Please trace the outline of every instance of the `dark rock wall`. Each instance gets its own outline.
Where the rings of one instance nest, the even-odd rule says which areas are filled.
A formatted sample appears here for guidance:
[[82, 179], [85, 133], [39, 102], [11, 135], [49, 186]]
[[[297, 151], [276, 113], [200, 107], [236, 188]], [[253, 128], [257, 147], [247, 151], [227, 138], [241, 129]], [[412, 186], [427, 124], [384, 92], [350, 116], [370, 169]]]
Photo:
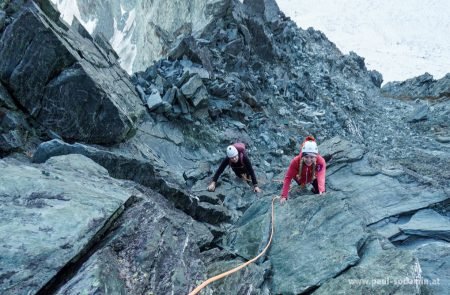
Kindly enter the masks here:
[[68, 28], [60, 27], [46, 16], [39, 7], [31, 2], [19, 13], [3, 33], [0, 45], [0, 78], [16, 102], [37, 122], [45, 128], [53, 131], [63, 138], [71, 141], [76, 140], [95, 143], [109, 144], [121, 141], [127, 137], [143, 110], [134, 90], [125, 72], [121, 70], [114, 59], [88, 38], [84, 38]]

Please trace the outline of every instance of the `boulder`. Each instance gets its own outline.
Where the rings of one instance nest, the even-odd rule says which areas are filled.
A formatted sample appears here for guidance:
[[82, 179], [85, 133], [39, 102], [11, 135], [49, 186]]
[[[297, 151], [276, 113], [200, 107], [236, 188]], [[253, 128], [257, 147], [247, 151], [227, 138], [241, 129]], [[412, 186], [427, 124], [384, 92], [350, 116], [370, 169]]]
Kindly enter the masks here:
[[195, 74], [181, 87], [181, 91], [183, 94], [184, 95], [189, 98], [193, 96], [194, 96], [195, 92], [203, 85], [202, 81], [199, 75]]
[[155, 89], [155, 90], [151, 92], [153, 93], [146, 98], [146, 103], [149, 110], [151, 111], [157, 108], [163, 104], [163, 101], [160, 94], [158, 90]]
[[121, 181], [110, 178], [106, 170], [91, 160], [81, 155], [69, 155], [52, 158], [42, 165], [25, 164], [14, 160], [0, 160], [2, 175], [0, 179], [0, 212], [3, 217], [0, 221], [0, 245], [2, 249], [0, 256], [2, 263], [0, 289], [4, 295], [30, 293], [35, 294], [42, 288], [60, 271], [68, 264], [77, 262], [94, 244], [101, 234], [107, 230], [110, 224], [120, 213], [131, 194]]
[[84, 37], [74, 30], [60, 27], [46, 16], [37, 5], [32, 2], [27, 7], [23, 7], [18, 17], [5, 30], [0, 41], [0, 79], [11, 90], [10, 95], [42, 125], [57, 132], [66, 139], [96, 143], [109, 144], [121, 141], [134, 129], [136, 120], [143, 112], [143, 108], [126, 73], [119, 66], [116, 60], [93, 43], [92, 38]]
[[351, 142], [340, 137], [334, 137], [319, 144], [319, 152], [325, 159], [331, 159], [327, 162], [327, 166], [330, 166], [335, 163], [352, 162], [362, 159], [365, 152], [365, 148], [363, 145]]
[[407, 119], [408, 124], [409, 123], [413, 123], [425, 120], [427, 120], [428, 115], [429, 111], [429, 106], [426, 104], [421, 104], [417, 106], [416, 106], [412, 113], [411, 113]]

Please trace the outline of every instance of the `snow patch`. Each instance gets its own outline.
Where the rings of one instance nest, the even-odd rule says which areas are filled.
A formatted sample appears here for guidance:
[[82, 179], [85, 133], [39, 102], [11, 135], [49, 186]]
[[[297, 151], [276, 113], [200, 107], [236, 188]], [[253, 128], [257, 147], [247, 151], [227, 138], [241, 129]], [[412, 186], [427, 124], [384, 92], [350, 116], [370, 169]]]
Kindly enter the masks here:
[[375, 69], [381, 72], [385, 82], [394, 81], [402, 81], [428, 72], [433, 75], [435, 79], [440, 79], [450, 71], [450, 39], [448, 33], [450, 26], [450, 1], [438, 0], [415, 0], [403, 1], [381, 0], [348, 0], [344, 1], [324, 0], [311, 1], [307, 0], [277, 0], [280, 9], [301, 27], [305, 29], [311, 27], [321, 31], [344, 53], [352, 51], [365, 58], [365, 63], [368, 69]]
[[91, 34], [93, 33], [96, 27], [98, 20], [95, 18], [91, 18], [87, 21], [84, 21], [81, 16], [78, 5], [76, 0], [51, 0], [52, 3], [56, 5], [58, 10], [61, 14], [62, 19], [69, 24], [72, 24], [73, 18], [76, 17], [87, 31]]
[[[119, 62], [121, 66], [128, 74], [132, 74], [133, 63], [136, 57], [137, 53], [137, 48], [135, 44], [132, 44], [131, 40], [135, 27], [135, 23], [136, 11], [137, 10], [133, 9], [128, 12], [128, 17], [126, 21], [125, 25], [122, 31], [118, 29], [118, 25], [116, 20], [114, 18], [114, 33], [112, 37], [109, 41], [111, 45], [120, 57]], [[127, 12], [121, 8], [122, 16]]]

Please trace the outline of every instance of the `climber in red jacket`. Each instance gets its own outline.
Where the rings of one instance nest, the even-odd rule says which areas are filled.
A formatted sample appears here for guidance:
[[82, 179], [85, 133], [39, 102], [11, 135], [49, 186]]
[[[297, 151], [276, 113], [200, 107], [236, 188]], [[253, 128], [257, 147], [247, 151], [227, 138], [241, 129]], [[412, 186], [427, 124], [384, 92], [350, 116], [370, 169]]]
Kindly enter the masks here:
[[325, 182], [326, 164], [324, 158], [319, 154], [317, 144], [313, 136], [308, 136], [302, 145], [300, 154], [292, 160], [285, 176], [281, 195], [280, 202], [282, 205], [287, 199], [290, 185], [293, 178], [297, 183], [303, 187], [310, 183], [313, 185], [312, 192], [316, 194], [321, 194], [325, 193]]

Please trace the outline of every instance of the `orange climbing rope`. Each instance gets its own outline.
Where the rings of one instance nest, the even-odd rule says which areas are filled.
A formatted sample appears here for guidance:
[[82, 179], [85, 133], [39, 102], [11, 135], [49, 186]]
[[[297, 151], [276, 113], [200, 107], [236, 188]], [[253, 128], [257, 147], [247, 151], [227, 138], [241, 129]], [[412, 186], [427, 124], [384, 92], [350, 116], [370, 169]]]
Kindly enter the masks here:
[[210, 278], [205, 281], [199, 285], [192, 291], [188, 294], [191, 295], [195, 295], [199, 292], [209, 284], [220, 279], [229, 275], [243, 268], [257, 260], [259, 258], [266, 252], [270, 245], [272, 241], [274, 230], [274, 223], [275, 219], [274, 212], [274, 201], [279, 198], [279, 196], [275, 196], [272, 200], [271, 219], [271, 232], [270, 237], [268, 243], [264, 249], [257, 256], [250, 260], [230, 270]]

